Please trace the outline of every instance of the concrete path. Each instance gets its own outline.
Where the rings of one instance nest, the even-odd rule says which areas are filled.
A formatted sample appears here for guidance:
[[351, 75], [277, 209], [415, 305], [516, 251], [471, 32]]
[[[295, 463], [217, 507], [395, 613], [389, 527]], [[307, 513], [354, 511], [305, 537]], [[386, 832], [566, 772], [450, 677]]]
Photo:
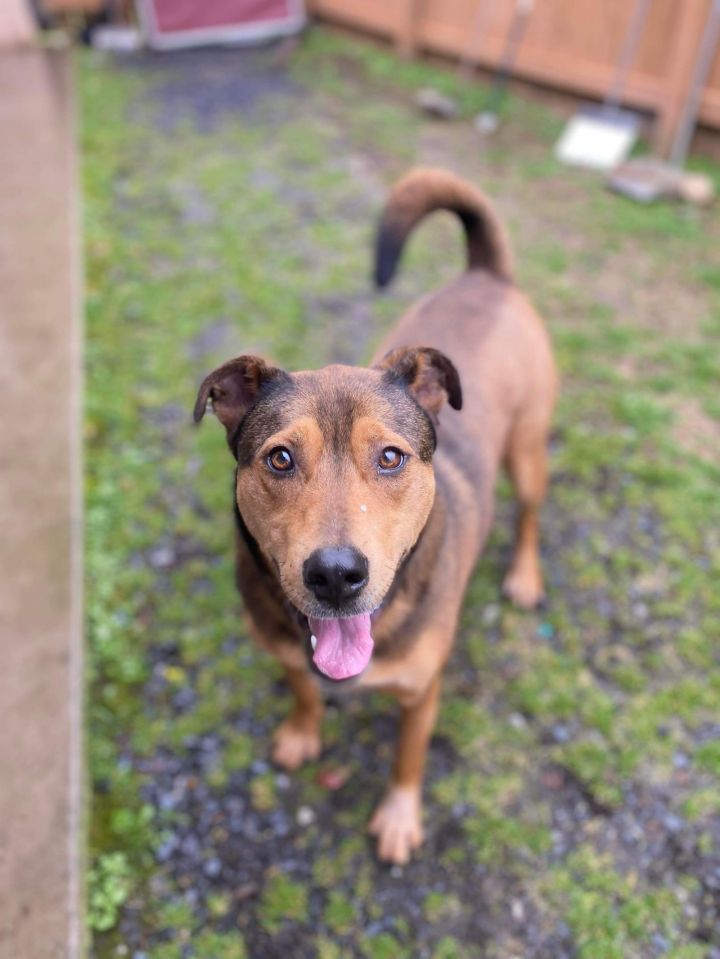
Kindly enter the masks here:
[[66, 55], [31, 51], [0, 54], [0, 398], [0, 700], [0, 959], [73, 959], [82, 953], [79, 935], [81, 634], [79, 380], [79, 246], [77, 238], [74, 130], [70, 63]]

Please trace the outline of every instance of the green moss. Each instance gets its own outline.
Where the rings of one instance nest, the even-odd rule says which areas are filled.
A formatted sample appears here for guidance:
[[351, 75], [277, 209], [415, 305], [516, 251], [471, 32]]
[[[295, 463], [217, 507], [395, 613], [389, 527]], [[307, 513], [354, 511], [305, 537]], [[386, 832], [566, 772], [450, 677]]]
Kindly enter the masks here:
[[336, 933], [343, 934], [351, 931], [356, 920], [355, 909], [349, 901], [341, 892], [334, 890], [329, 893], [327, 902], [324, 913], [324, 921], [328, 927]]
[[87, 920], [90, 928], [99, 931], [110, 930], [117, 920], [119, 909], [128, 897], [131, 889], [129, 864], [124, 854], [119, 852], [105, 854], [98, 858], [88, 877], [88, 884], [90, 889]]
[[209, 932], [202, 932], [193, 937], [191, 954], [198, 959], [246, 959], [248, 955], [242, 935], [238, 932], [225, 933]]
[[169, 941], [154, 945], [149, 953], [150, 959], [183, 959], [184, 947], [181, 942], [173, 941]]
[[241, 770], [247, 768], [250, 764], [254, 757], [254, 743], [252, 738], [248, 734], [237, 732], [233, 732], [232, 737], [226, 741], [223, 753], [223, 765], [230, 770]]
[[342, 954], [341, 947], [330, 939], [322, 937], [319, 937], [315, 942], [317, 953], [317, 959], [342, 959]]
[[293, 921], [297, 922], [305, 919], [307, 914], [308, 892], [306, 887], [292, 881], [284, 873], [276, 873], [269, 878], [265, 885], [259, 906], [258, 913], [259, 918], [265, 930], [271, 934], [277, 932], [287, 922]]
[[215, 918], [220, 918], [226, 915], [230, 909], [232, 904], [232, 899], [229, 893], [221, 892], [208, 894], [207, 901], [208, 912]]
[[699, 789], [694, 792], [684, 800], [682, 808], [683, 813], [688, 819], [693, 820], [703, 819], [707, 816], [720, 812], [720, 795], [716, 786], [712, 786]]
[[597, 854], [589, 845], [581, 847], [569, 856], [564, 867], [553, 870], [543, 885], [553, 899], [565, 905], [565, 917], [573, 932], [580, 959], [623, 959], [628, 955], [636, 954], [641, 945], [649, 942], [653, 934], [658, 933], [674, 941], [682, 913], [682, 901], [678, 895], [664, 888], [645, 893], [637, 892], [633, 877], [625, 877], [615, 869], [609, 857]]
[[456, 918], [462, 911], [462, 905], [458, 897], [452, 894], [437, 892], [431, 892], [425, 899], [423, 907], [425, 915], [429, 922], [434, 924], [444, 918]]
[[615, 707], [611, 698], [599, 688], [592, 675], [580, 660], [574, 657], [557, 654], [550, 650], [539, 647], [534, 654], [527, 657], [527, 666], [521, 677], [513, 684], [513, 697], [518, 707], [546, 721], [561, 719], [576, 715], [581, 716], [588, 726], [607, 733], [612, 725]]
[[313, 871], [314, 882], [321, 887], [329, 888], [336, 884], [351, 870], [356, 875], [358, 863], [361, 859], [366, 847], [362, 833], [354, 829], [336, 848], [317, 857]]
[[707, 954], [705, 945], [701, 943], [689, 943], [671, 949], [665, 953], [666, 959], [705, 959]]
[[432, 789], [434, 797], [441, 803], [449, 807], [454, 805], [474, 802], [482, 792], [484, 783], [483, 777], [476, 773], [457, 770], [444, 777], [433, 785]]
[[185, 900], [179, 899], [163, 905], [159, 911], [158, 916], [158, 926], [163, 929], [182, 930], [186, 930], [191, 929], [194, 924], [194, 914], [192, 909]]
[[449, 936], [444, 936], [437, 944], [432, 954], [432, 959], [466, 959], [470, 954], [467, 949], [467, 947], [454, 938]]
[[258, 810], [262, 811], [266, 811], [275, 807], [276, 803], [276, 796], [275, 777], [271, 772], [254, 777], [249, 785], [251, 799], [254, 807]]
[[720, 778], [720, 740], [711, 740], [698, 747], [695, 753], [695, 762], [703, 769]]
[[555, 750], [555, 759], [573, 772], [599, 803], [610, 806], [616, 806], [621, 802], [622, 794], [615, 766], [615, 758], [609, 745], [601, 741], [586, 740], [569, 744]]
[[[477, 861], [491, 865], [533, 860], [537, 855], [547, 850], [551, 844], [548, 826], [544, 823], [524, 821], [517, 816], [503, 815], [488, 804], [473, 817], [468, 819], [465, 825], [465, 830], [472, 850]], [[540, 819], [541, 811], [535, 811], [534, 815]]]
[[405, 959], [409, 956], [408, 952], [395, 937], [388, 933], [382, 933], [371, 938], [364, 939], [361, 943], [362, 955], [368, 959]]
[[488, 729], [488, 721], [483, 708], [471, 700], [458, 698], [448, 698], [442, 704], [438, 727], [438, 731], [448, 737], [460, 753], [464, 755], [471, 755], [482, 743], [484, 735]]

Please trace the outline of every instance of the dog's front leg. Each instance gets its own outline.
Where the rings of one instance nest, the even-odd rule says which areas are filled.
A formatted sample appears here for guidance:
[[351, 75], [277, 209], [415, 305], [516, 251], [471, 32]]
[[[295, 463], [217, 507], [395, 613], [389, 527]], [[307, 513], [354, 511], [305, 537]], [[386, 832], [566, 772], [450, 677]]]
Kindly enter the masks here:
[[319, 690], [306, 670], [285, 666], [286, 677], [294, 695], [294, 703], [290, 715], [276, 730], [272, 754], [273, 762], [289, 770], [295, 770], [307, 761], [317, 759], [321, 751], [321, 723], [324, 711], [324, 706]]
[[378, 854], [381, 859], [398, 864], [403, 864], [407, 862], [413, 849], [417, 848], [423, 841], [421, 790], [427, 747], [436, 719], [441, 681], [438, 673], [420, 698], [402, 706], [400, 730], [390, 787], [370, 823], [369, 832], [378, 837]]

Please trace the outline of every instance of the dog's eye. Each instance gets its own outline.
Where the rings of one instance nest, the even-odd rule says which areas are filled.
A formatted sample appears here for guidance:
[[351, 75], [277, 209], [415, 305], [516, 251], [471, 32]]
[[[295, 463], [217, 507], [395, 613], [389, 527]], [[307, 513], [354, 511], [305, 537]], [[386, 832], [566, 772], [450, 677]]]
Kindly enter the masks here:
[[283, 447], [276, 447], [270, 451], [267, 457], [267, 463], [271, 470], [277, 473], [289, 473], [294, 467], [294, 461], [289, 451]]
[[399, 470], [405, 464], [406, 456], [399, 449], [392, 447], [387, 447], [381, 452], [378, 463], [380, 470], [386, 472], [391, 472]]

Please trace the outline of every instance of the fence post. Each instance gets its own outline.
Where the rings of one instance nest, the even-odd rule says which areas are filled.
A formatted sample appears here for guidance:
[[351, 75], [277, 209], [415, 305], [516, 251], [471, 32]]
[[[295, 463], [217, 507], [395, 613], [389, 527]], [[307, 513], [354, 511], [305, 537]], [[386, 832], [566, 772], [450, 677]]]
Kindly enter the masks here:
[[398, 53], [405, 58], [410, 58], [416, 53], [416, 24], [418, 0], [398, 0], [398, 19], [395, 37], [395, 46]]
[[670, 150], [687, 96], [695, 62], [709, 10], [710, 0], [683, 0], [678, 6], [678, 20], [674, 40], [670, 51], [664, 98], [658, 112], [654, 133], [655, 148], [662, 155], [667, 156]]

